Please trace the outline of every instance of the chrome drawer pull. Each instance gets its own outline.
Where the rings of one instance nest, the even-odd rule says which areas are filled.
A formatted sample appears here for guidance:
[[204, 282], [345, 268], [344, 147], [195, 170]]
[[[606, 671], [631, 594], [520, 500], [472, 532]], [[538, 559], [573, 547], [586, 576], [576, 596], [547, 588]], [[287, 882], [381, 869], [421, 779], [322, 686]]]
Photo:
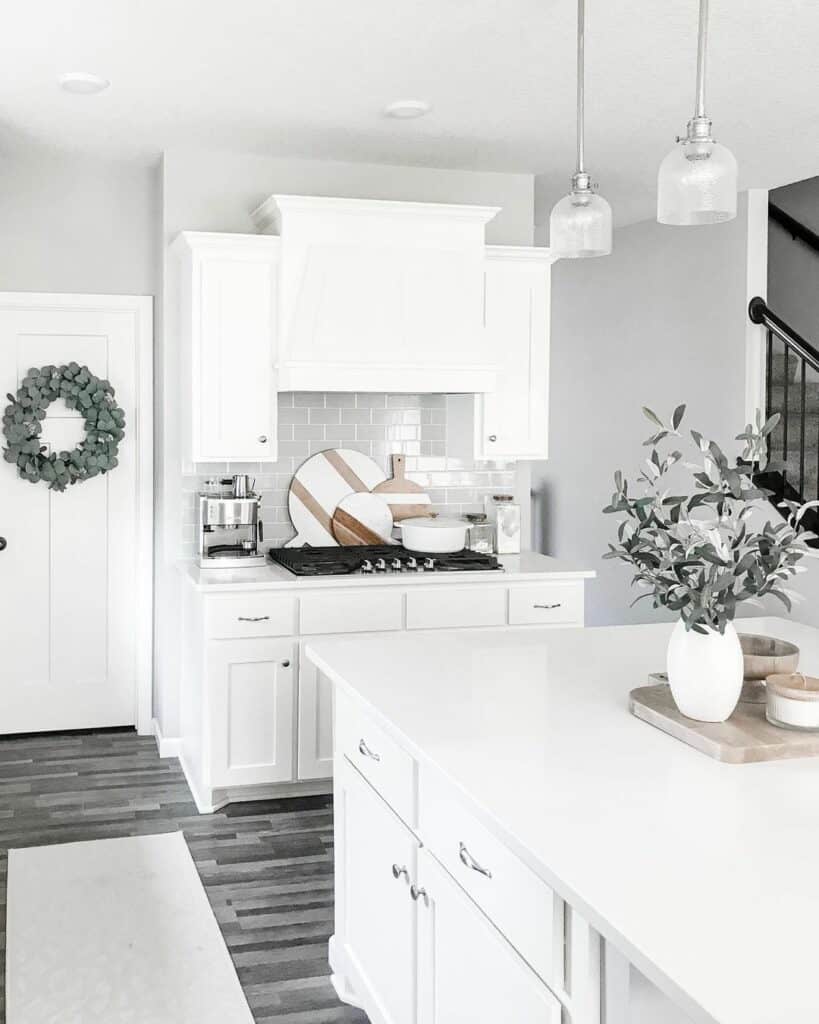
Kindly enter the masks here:
[[417, 886], [413, 883], [410, 887], [410, 895], [413, 900], [417, 902], [420, 898], [427, 902], [427, 893], [425, 889]]
[[399, 880], [403, 875], [409, 882], [409, 876], [408, 869], [404, 866], [400, 866], [397, 864], [392, 864], [392, 874], [395, 880]]
[[532, 606], [536, 609], [551, 610], [562, 607], [561, 603], [545, 604], [537, 604], [537, 603]]
[[380, 762], [381, 756], [370, 749], [363, 738], [359, 741], [358, 749], [360, 754], [377, 762]]
[[492, 879], [492, 874], [490, 870], [480, 865], [471, 855], [463, 842], [459, 843], [459, 856], [461, 861], [466, 867], [471, 869], [488, 878]]
[[268, 615], [262, 615], [264, 616], [252, 617], [239, 616], [237, 621], [244, 622], [257, 622], [269, 620], [270, 616]]

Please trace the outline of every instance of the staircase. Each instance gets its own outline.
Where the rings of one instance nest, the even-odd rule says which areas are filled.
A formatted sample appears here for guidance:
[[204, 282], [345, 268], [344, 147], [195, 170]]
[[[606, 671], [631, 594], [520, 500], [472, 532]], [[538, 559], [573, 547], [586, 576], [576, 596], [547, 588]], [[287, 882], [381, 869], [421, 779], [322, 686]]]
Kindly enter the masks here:
[[[758, 482], [773, 492], [772, 502], [777, 503], [784, 498], [800, 502], [819, 499], [819, 350], [786, 324], [762, 299], [757, 297], [749, 304], [749, 315], [752, 321], [766, 327], [766, 416], [779, 415], [781, 419], [769, 439], [769, 466], [766, 472], [758, 475]], [[802, 520], [805, 529], [819, 533], [819, 512], [811, 509]], [[819, 541], [812, 541], [810, 546], [819, 547]]]

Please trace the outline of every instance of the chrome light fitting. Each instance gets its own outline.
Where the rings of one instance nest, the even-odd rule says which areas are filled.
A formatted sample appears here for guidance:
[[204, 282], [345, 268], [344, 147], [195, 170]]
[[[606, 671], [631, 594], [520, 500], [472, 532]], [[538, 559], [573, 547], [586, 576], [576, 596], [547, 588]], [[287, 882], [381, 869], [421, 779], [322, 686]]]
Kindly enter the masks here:
[[585, 32], [585, 0], [578, 0], [577, 63], [577, 154], [576, 171], [572, 178], [572, 191], [554, 206], [550, 219], [550, 249], [558, 256], [564, 258], [581, 258], [608, 255], [612, 249], [612, 213], [609, 203], [597, 194], [585, 166], [584, 113], [584, 54]]
[[712, 133], [712, 122], [705, 112], [705, 89], [708, 7], [708, 0], [700, 0], [699, 18], [696, 98], [694, 116], [688, 121], [686, 138], [677, 138], [677, 145], [664, 159], [659, 169], [657, 218], [660, 223], [685, 226], [715, 223], [734, 219], [737, 208], [737, 162], [730, 150], [714, 140]]

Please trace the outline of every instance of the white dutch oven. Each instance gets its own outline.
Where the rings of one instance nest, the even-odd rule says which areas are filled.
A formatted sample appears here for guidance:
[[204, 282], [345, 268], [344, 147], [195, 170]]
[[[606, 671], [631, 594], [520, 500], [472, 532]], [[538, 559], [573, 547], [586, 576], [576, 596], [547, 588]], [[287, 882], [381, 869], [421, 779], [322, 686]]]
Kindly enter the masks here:
[[408, 550], [425, 553], [450, 553], [464, 550], [468, 523], [457, 519], [440, 517], [418, 517], [403, 520], [394, 525], [401, 530], [403, 546]]

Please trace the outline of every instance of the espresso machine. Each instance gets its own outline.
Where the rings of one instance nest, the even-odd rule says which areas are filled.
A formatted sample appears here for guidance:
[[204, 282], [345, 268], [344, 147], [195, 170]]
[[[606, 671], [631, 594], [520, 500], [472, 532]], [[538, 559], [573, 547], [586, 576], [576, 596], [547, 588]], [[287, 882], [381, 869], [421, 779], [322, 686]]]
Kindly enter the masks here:
[[259, 546], [263, 539], [263, 524], [260, 517], [261, 497], [253, 492], [254, 481], [244, 474], [220, 481], [198, 496], [198, 561], [201, 568], [239, 568], [265, 565], [265, 557]]

